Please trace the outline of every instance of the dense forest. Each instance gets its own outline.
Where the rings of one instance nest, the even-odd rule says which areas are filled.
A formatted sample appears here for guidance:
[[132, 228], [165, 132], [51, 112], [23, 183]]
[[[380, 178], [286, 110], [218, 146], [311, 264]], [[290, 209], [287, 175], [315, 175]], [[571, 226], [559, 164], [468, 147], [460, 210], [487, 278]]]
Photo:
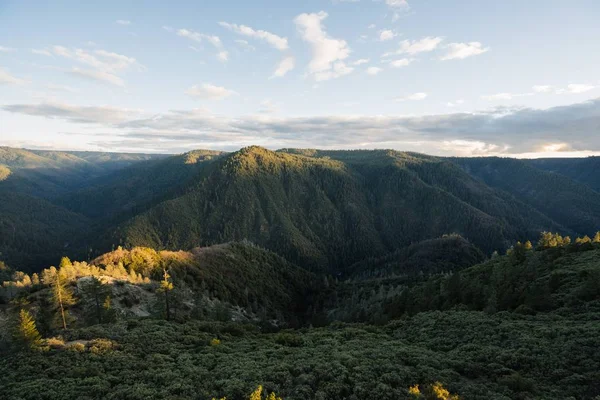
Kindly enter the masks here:
[[444, 158], [386, 150], [369, 151], [271, 150], [253, 146], [233, 153], [200, 150], [175, 156], [33, 151], [0, 147], [0, 399], [286, 399], [600, 399], [600, 197], [593, 169], [597, 160], [519, 160], [495, 158]]

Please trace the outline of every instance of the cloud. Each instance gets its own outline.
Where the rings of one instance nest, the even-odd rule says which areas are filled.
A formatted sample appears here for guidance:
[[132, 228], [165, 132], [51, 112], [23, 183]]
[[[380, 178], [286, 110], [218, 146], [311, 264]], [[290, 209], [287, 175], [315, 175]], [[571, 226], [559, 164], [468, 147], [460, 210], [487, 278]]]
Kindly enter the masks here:
[[415, 60], [411, 58], [404, 58], [402, 59], [394, 60], [389, 63], [391, 67], [398, 68], [404, 67], [409, 65]]
[[418, 101], [426, 99], [428, 96], [428, 94], [423, 92], [418, 92], [402, 97], [398, 97], [394, 99], [396, 102], [413, 101]]
[[51, 119], [60, 119], [72, 122], [90, 124], [116, 124], [140, 117], [140, 110], [125, 109], [105, 106], [79, 106], [62, 103], [48, 102], [49, 103], [31, 104], [17, 104], [2, 106], [1, 108], [5, 111], [15, 113], [48, 118]]
[[79, 92], [79, 90], [66, 85], [62, 85], [50, 83], [46, 84], [46, 88], [51, 91], [58, 92], [64, 92], [75, 93]]
[[77, 67], [73, 67], [68, 73], [74, 76], [85, 79], [102, 83], [107, 83], [115, 86], [124, 87], [125, 83], [123, 79], [111, 73], [100, 70], [88, 69], [82, 69]]
[[409, 40], [404, 40], [400, 42], [400, 48], [395, 54], [408, 54], [412, 55], [424, 52], [429, 52], [435, 50], [438, 46], [444, 39], [441, 37], [425, 37], [418, 40], [411, 41]]
[[376, 75], [380, 73], [383, 69], [378, 67], [370, 67], [365, 71], [370, 75]]
[[222, 43], [219, 37], [214, 35], [210, 35], [196, 32], [185, 29], [179, 29], [176, 33], [179, 37], [184, 37], [197, 42], [200, 43], [205, 40], [212, 44], [215, 48], [219, 49], [222, 48]]
[[0, 68], [0, 85], [6, 84], [15, 85], [20, 85], [28, 83], [26, 82], [28, 81], [13, 76], [6, 71], [4, 69]]
[[228, 51], [221, 51], [217, 53], [217, 59], [222, 62], [227, 62], [229, 58], [229, 54]]
[[46, 49], [31, 49], [31, 51], [33, 54], [42, 55], [50, 57], [52, 57], [52, 54], [50, 50]]
[[596, 88], [596, 86], [585, 84], [569, 84], [567, 87], [566, 91], [569, 93], [576, 94], [583, 93], [592, 90]]
[[397, 34], [391, 30], [381, 30], [380, 33], [379, 40], [382, 41], [387, 41], [392, 39], [397, 36]]
[[346, 41], [344, 40], [332, 38], [328, 35], [322, 23], [328, 16], [327, 12], [322, 11], [318, 13], [304, 14], [298, 15], [294, 20], [297, 28], [303, 40], [309, 43], [312, 49], [312, 58], [308, 67], [309, 73], [313, 75], [316, 81], [320, 81], [335, 78], [351, 73], [354, 69], [346, 65], [344, 61], [349, 56], [351, 51]]
[[276, 68], [272, 76], [273, 77], [281, 77], [285, 76], [288, 72], [294, 69], [295, 65], [295, 61], [294, 57], [290, 56], [283, 58], [276, 67]]
[[210, 84], [206, 83], [201, 85], [194, 85], [185, 92], [190, 96], [203, 99], [216, 100], [222, 100], [237, 93], [235, 91], [229, 90], [223, 87], [217, 86]]
[[127, 20], [119, 20], [115, 21], [116, 23], [117, 24], [126, 26], [131, 24], [131, 21]]
[[448, 108], [449, 107], [455, 107], [464, 104], [464, 100], [462, 99], [460, 99], [453, 102], [449, 102], [446, 104]]
[[261, 101], [260, 106], [261, 107], [258, 112], [258, 113], [263, 114], [273, 114], [278, 112], [278, 106], [269, 99], [268, 99]]
[[479, 42], [471, 42], [467, 43], [451, 43], [445, 46], [446, 54], [441, 57], [440, 60], [464, 59], [473, 56], [482, 54], [488, 52], [490, 49], [490, 47], [485, 47]]
[[532, 90], [537, 93], [549, 93], [553, 91], [553, 87], [548, 85], [536, 85], [532, 87]]
[[257, 39], [264, 40], [273, 47], [281, 51], [289, 49], [287, 38], [281, 37], [277, 35], [267, 31], [261, 30], [256, 30], [250, 27], [244, 25], [240, 25], [223, 22], [219, 22], [219, 25], [241, 35]]
[[407, 1], [408, 0], [385, 0], [386, 5], [393, 8], [399, 9], [406, 10], [410, 9], [410, 7]]
[[254, 46], [250, 45], [248, 41], [240, 39], [238, 39], [234, 41], [237, 44], [245, 50], [249, 51], [253, 51], [257, 49]]
[[499, 93], [491, 95], [487, 95], [481, 96], [481, 98], [488, 101], [507, 100], [511, 100], [515, 98], [532, 96], [535, 94], [531, 92], [521, 93], [513, 93], [501, 92], [503, 93]]
[[353, 62], [352, 65], [357, 66], [371, 62], [370, 61], [370, 59], [360, 59]]
[[11, 52], [15, 52], [16, 50], [15, 48], [0, 46], [0, 52], [4, 52], [6, 53]]
[[85, 107], [50, 104], [16, 105], [0, 106], [5, 111], [51, 118], [59, 118], [73, 122], [102, 124], [116, 133], [109, 135], [103, 132], [101, 141], [87, 143], [107, 149], [130, 148], [137, 150], [151, 149], [159, 143], [161, 152], [180, 152], [197, 148], [233, 149], [252, 144], [266, 145], [271, 148], [294, 147], [312, 147], [318, 142], [320, 148], [391, 148], [445, 155], [516, 155], [553, 149], [583, 152], [600, 152], [600, 136], [596, 133], [600, 122], [600, 98], [592, 101], [546, 109], [514, 108], [499, 108], [483, 112], [416, 116], [369, 116], [353, 115], [286, 118], [264, 115], [230, 117], [213, 114], [205, 110], [176, 110], [155, 115], [142, 115], [138, 112], [105, 107]]

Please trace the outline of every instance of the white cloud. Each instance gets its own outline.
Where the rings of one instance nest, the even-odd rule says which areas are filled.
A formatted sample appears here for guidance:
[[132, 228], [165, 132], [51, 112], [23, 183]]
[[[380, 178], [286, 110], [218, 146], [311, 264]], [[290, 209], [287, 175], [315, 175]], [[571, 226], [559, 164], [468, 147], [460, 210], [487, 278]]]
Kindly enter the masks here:
[[502, 92], [495, 94], [491, 95], [487, 95], [481, 96], [481, 98], [488, 101], [507, 100], [511, 100], [515, 98], [532, 96], [535, 94], [531, 92], [523, 93], [514, 93]]
[[295, 61], [294, 57], [290, 56], [282, 59], [276, 67], [276, 68], [272, 76], [273, 77], [281, 77], [285, 76], [288, 72], [294, 69], [295, 65]]
[[52, 46], [52, 52], [56, 55], [71, 59], [77, 62], [88, 65], [102, 71], [113, 73], [117, 71], [128, 69], [129, 67], [136, 66], [140, 69], [144, 69], [144, 67], [137, 63], [136, 59], [131, 57], [103, 50], [96, 50], [92, 53], [82, 49], [71, 49], [61, 46]]
[[52, 53], [47, 49], [31, 49], [31, 51], [33, 54], [42, 55], [50, 57], [52, 57]]
[[5, 53], [11, 52], [15, 52], [16, 50], [15, 48], [0, 46], [0, 52], [7, 52]]
[[586, 92], [592, 90], [596, 88], [596, 86], [585, 84], [569, 84], [566, 89], [568, 93], [577, 94]]
[[490, 47], [485, 47], [479, 42], [471, 42], [467, 43], [451, 43], [445, 46], [446, 51], [447, 50], [446, 54], [441, 57], [440, 60], [463, 59], [473, 56], [482, 54], [488, 52], [490, 49]]
[[131, 24], [131, 21], [127, 20], [117, 20], [116, 22], [117, 24], [126, 26]]
[[244, 25], [240, 25], [223, 22], [219, 22], [220, 25], [232, 31], [245, 36], [266, 41], [268, 43], [273, 47], [281, 51], [289, 49], [287, 38], [281, 37], [277, 35], [267, 31], [261, 30], [256, 30], [250, 27]]
[[548, 85], [536, 85], [532, 87], [532, 90], [537, 93], [549, 93], [553, 91], [554, 89], [552, 86]]
[[425, 37], [418, 40], [413, 41], [407, 40], [403, 40], [400, 44], [400, 48], [397, 52], [397, 54], [409, 54], [413, 55], [419, 53], [425, 52], [429, 52], [435, 50], [438, 46], [444, 39], [441, 37]]
[[446, 105], [451, 108], [454, 107], [464, 104], [464, 100], [462, 99], [460, 99], [453, 102], [448, 102]]
[[410, 7], [407, 1], [408, 0], [385, 0], [386, 5], [387, 5], [393, 8], [401, 9], [406, 10], [410, 9]]
[[368, 29], [372, 29], [376, 28], [376, 24], [370, 24], [368, 27]]
[[369, 67], [366, 72], [370, 75], [376, 75], [382, 71], [384, 69], [377, 67]]
[[407, 66], [411, 64], [414, 60], [415, 59], [409, 58], [405, 58], [396, 60], [390, 62], [390, 66], [394, 67], [395, 68], [399, 68]]
[[387, 41], [393, 39], [397, 34], [391, 30], [382, 30], [381, 32], [380, 30], [379, 40], [382, 41]]
[[261, 108], [257, 111], [261, 114], [273, 114], [278, 112], [279, 108], [278, 106], [269, 99], [264, 99], [266, 100], [261, 101], [260, 106]]
[[229, 54], [228, 51], [220, 51], [217, 55], [217, 59], [222, 62], [227, 62], [229, 58]]
[[381, 115], [367, 116], [356, 115], [305, 117], [278, 117], [266, 114], [234, 117], [212, 114], [204, 110], [175, 110], [158, 114], [146, 115], [136, 111], [103, 107], [85, 107], [54, 104], [12, 104], [0, 106], [3, 111], [83, 123], [97, 123], [109, 128], [112, 134], [107, 134], [105, 129], [85, 133], [101, 135], [97, 141], [86, 139], [87, 146], [111, 150], [127, 148], [137, 151], [151, 149], [156, 151], [178, 153], [201, 147], [235, 150], [247, 145], [258, 144], [272, 148], [295, 147], [314, 147], [314, 143], [325, 149], [390, 148], [444, 155], [512, 155], [556, 149], [561, 150], [568, 148], [581, 153], [600, 152], [600, 136], [596, 133], [600, 120], [600, 99], [547, 109], [515, 108], [503, 108], [487, 112], [467, 113], [463, 112], [416, 116]]
[[238, 39], [234, 41], [237, 44], [245, 50], [249, 51], [253, 51], [257, 49], [254, 46], [250, 45], [248, 41], [240, 39]]
[[400, 97], [393, 99], [398, 102], [409, 101], [417, 101], [426, 99], [428, 96], [428, 94], [423, 92], [418, 92], [402, 97]]
[[219, 37], [215, 35], [210, 35], [202, 33], [192, 31], [185, 29], [179, 29], [176, 33], [179, 37], [184, 37], [197, 42], [200, 43], [205, 40], [212, 44], [215, 48], [219, 49], [222, 48], [222, 43]]
[[233, 95], [237, 92], [218, 86], [206, 83], [201, 85], [195, 85], [186, 91], [186, 95], [187, 94], [193, 97], [204, 99], [215, 100], [221, 100]]
[[344, 40], [332, 38], [326, 32], [322, 23], [328, 16], [327, 12], [322, 11], [318, 13], [304, 14], [298, 15], [294, 20], [298, 30], [304, 41], [308, 42], [312, 48], [312, 58], [308, 67], [310, 73], [314, 76], [317, 81], [335, 78], [348, 74], [354, 69], [346, 65], [344, 61], [349, 56], [351, 51], [346, 41]]
[[121, 123], [136, 118], [140, 118], [140, 110], [135, 110], [104, 106], [80, 106], [54, 102], [47, 102], [38, 104], [17, 104], [1, 107], [6, 111], [34, 116], [38, 116], [53, 119], [62, 119], [73, 122], [82, 123], [111, 124]]
[[0, 69], [0, 85], [5, 84], [19, 85], [27, 83], [27, 81], [13, 76], [6, 71], [1, 68]]
[[79, 90], [71, 87], [69, 86], [50, 83], [46, 85], [46, 88], [51, 91], [60, 92], [64, 92], [75, 93], [79, 92]]
[[112, 85], [122, 87], [126, 85], [123, 79], [109, 72], [104, 71], [100, 70], [92, 70], [82, 69], [75, 67], [71, 70], [67, 72], [74, 76], [98, 82], [111, 84]]
[[368, 63], [371, 60], [369, 59], [360, 59], [355, 61], [351, 64], [357, 66]]

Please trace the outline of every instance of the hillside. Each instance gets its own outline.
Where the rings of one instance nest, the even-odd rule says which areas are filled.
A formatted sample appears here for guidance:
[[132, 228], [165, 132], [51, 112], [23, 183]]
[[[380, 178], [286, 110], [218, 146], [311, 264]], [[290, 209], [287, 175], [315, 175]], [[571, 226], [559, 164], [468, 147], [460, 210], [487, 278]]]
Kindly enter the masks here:
[[277, 252], [295, 263], [313, 270], [340, 270], [367, 257], [380, 256], [418, 241], [454, 232], [462, 235], [487, 252], [505, 248], [513, 241], [535, 235], [544, 230], [571, 231], [568, 227], [559, 224], [505, 192], [494, 189], [475, 179], [450, 162], [427, 156], [390, 151], [310, 152], [310, 156], [300, 155], [301, 151], [273, 152], [257, 147], [250, 147], [217, 160], [210, 172], [185, 194], [157, 205], [120, 226], [112, 236], [111, 243], [173, 249], [183, 249], [226, 241], [246, 239]]
[[451, 159], [472, 175], [483, 181], [487, 185], [508, 192], [524, 203], [530, 205], [558, 223], [580, 234], [589, 234], [600, 228], [600, 194], [590, 187], [559, 174], [547, 172], [532, 166], [526, 161], [490, 157], [492, 158], [473, 158]]
[[50, 198], [62, 194], [86, 184], [87, 180], [108, 174], [114, 171], [128, 167], [138, 162], [146, 160], [159, 159], [165, 156], [159, 155], [133, 154], [125, 153], [77, 152], [30, 150], [6, 147], [0, 147], [0, 167], [10, 170], [11, 174], [7, 179], [0, 179], [0, 193], [5, 191], [16, 192], [46, 198]]
[[[341, 298], [348, 284], [366, 285], [370, 281], [330, 283], [320, 287], [303, 284], [311, 280], [310, 275], [271, 253], [240, 242], [181, 253], [159, 252], [149, 249], [117, 250], [99, 257], [90, 264], [66, 264], [61, 271], [80, 286], [82, 270], [119, 278], [120, 283], [110, 280], [112, 301], [118, 310], [142, 310], [147, 298], [164, 301], [155, 282], [143, 282], [131, 272], [154, 277], [166, 265], [173, 274], [174, 289], [193, 290], [186, 299], [201, 299], [203, 312], [185, 311], [187, 300], [176, 310], [177, 322], [162, 320], [160, 312], [143, 318], [133, 313], [119, 313], [116, 321], [100, 324], [83, 318], [88, 291], [78, 291], [78, 303], [68, 311], [79, 318], [66, 332], [52, 327], [48, 334], [61, 334], [42, 342], [46, 350], [1, 347], [15, 308], [0, 318], [0, 386], [6, 399], [66, 399], [95, 398], [134, 399], [166, 397], [245, 400], [259, 384], [288, 400], [323, 399], [411, 399], [409, 388], [438, 382], [461, 399], [593, 399], [600, 394], [600, 356], [596, 350], [600, 344], [600, 233], [595, 242], [582, 238], [567, 245], [543, 240], [537, 250], [517, 245], [506, 255], [472, 266], [457, 266], [456, 270], [426, 275], [378, 298], [379, 313], [387, 313], [390, 320], [376, 320], [375, 324], [332, 322], [323, 327], [280, 330], [272, 326], [269, 330], [252, 318], [252, 310], [243, 313], [241, 287], [246, 287], [252, 297], [255, 289], [272, 311], [289, 309], [294, 293], [314, 290]], [[40, 306], [45, 286], [21, 286], [18, 297], [31, 300], [24, 306], [34, 314], [39, 324], [47, 318]], [[453, 236], [433, 245], [427, 241], [414, 249], [455, 245], [464, 250], [465, 240]], [[213, 311], [221, 307], [214, 299], [228, 303], [229, 312]], [[355, 298], [354, 307], [364, 307], [365, 298]], [[329, 305], [324, 311], [331, 316]]]
[[540, 169], [560, 174], [570, 178], [580, 183], [587, 185], [596, 191], [600, 192], [600, 177], [598, 173], [600, 170], [600, 157], [589, 157], [585, 158], [570, 158], [540, 159], [527, 160], [528, 163]]

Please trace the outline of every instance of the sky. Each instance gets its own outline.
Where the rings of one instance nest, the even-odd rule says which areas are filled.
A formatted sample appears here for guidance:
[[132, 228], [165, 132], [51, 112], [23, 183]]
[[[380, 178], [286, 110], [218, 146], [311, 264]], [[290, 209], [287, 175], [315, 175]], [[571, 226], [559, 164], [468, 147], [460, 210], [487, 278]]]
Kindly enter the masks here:
[[386, 148], [449, 156], [565, 157], [600, 155], [600, 3], [596, 0], [345, 0], [93, 1], [0, 0], [0, 145], [24, 148], [162, 153], [179, 153], [200, 148], [232, 150], [251, 145], [279, 148], [363, 149]]

